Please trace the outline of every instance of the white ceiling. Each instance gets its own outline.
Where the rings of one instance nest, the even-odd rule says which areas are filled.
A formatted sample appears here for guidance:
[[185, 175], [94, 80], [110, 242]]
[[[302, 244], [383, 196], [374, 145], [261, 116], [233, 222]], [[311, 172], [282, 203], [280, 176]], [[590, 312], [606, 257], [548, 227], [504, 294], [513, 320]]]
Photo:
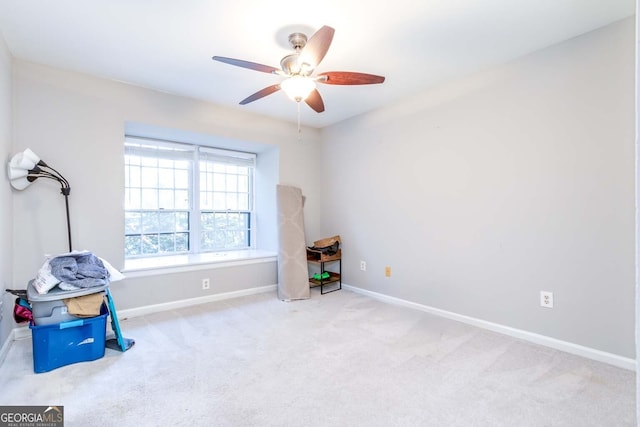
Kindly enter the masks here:
[[301, 104], [302, 124], [314, 127], [323, 127], [371, 110], [432, 86], [493, 66], [635, 14], [635, 0], [398, 0], [379, 2], [368, 0], [325, 0], [321, 2], [242, 0], [57, 0], [0, 0], [0, 27], [10, 51], [17, 58], [112, 79], [208, 101], [293, 122], [298, 118], [296, 104], [279, 92], [244, 106], [237, 105], [239, 101], [262, 88], [280, 82], [281, 77], [216, 62], [210, 58], [216, 54], [278, 67], [281, 58], [291, 52], [287, 42], [288, 33], [301, 30], [309, 36], [324, 24], [336, 29], [332, 45], [316, 72], [333, 71], [356, 71], [386, 76], [383, 85], [353, 86], [318, 85], [327, 111], [318, 113]]

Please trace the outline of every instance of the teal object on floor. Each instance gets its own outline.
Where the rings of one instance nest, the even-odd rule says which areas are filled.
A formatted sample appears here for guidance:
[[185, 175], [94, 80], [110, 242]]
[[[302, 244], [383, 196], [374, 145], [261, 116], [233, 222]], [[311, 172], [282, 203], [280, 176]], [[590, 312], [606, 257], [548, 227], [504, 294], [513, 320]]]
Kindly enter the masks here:
[[124, 352], [131, 348], [135, 344], [135, 340], [128, 338], [123, 337], [117, 317], [115, 306], [109, 288], [107, 288], [106, 291], [107, 300], [111, 322], [112, 328], [115, 334], [115, 338], [113, 338], [106, 340], [105, 345], [108, 348]]

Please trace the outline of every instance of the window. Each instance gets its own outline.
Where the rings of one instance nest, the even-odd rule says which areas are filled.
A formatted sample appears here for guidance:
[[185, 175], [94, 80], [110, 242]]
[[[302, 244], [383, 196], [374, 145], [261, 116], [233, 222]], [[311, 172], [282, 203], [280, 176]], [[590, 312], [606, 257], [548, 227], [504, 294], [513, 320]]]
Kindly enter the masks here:
[[169, 254], [194, 253], [252, 248], [253, 190], [253, 176], [256, 154], [225, 150], [193, 145], [130, 137], [125, 140], [125, 258], [145, 257]]

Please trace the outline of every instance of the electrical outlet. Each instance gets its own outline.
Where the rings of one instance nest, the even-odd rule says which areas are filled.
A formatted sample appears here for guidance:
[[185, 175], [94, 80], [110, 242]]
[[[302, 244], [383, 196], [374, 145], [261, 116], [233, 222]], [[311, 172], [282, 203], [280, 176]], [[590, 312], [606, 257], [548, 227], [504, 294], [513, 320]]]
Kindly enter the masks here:
[[551, 292], [545, 291], [541, 291], [540, 294], [540, 305], [543, 307], [549, 308], [553, 308], [553, 293]]
[[362, 271], [366, 271], [366, 262], [364, 261], [360, 261], [360, 270]]
[[385, 276], [387, 277], [391, 277], [391, 268], [390, 266], [386, 266], [385, 269]]
[[202, 279], [202, 289], [205, 290], [209, 289], [210, 287], [210, 280], [209, 278], [206, 278]]

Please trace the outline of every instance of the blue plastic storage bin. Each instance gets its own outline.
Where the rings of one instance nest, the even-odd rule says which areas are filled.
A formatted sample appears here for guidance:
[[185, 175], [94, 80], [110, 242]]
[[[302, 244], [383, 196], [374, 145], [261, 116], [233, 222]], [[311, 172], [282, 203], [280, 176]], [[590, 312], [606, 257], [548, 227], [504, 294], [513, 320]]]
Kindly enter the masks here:
[[34, 369], [35, 373], [47, 372], [59, 367], [75, 363], [95, 360], [104, 356], [105, 348], [107, 307], [104, 303], [101, 308], [101, 314], [95, 317], [81, 319], [48, 325], [36, 326], [32, 322], [29, 326], [32, 332], [32, 340]]

